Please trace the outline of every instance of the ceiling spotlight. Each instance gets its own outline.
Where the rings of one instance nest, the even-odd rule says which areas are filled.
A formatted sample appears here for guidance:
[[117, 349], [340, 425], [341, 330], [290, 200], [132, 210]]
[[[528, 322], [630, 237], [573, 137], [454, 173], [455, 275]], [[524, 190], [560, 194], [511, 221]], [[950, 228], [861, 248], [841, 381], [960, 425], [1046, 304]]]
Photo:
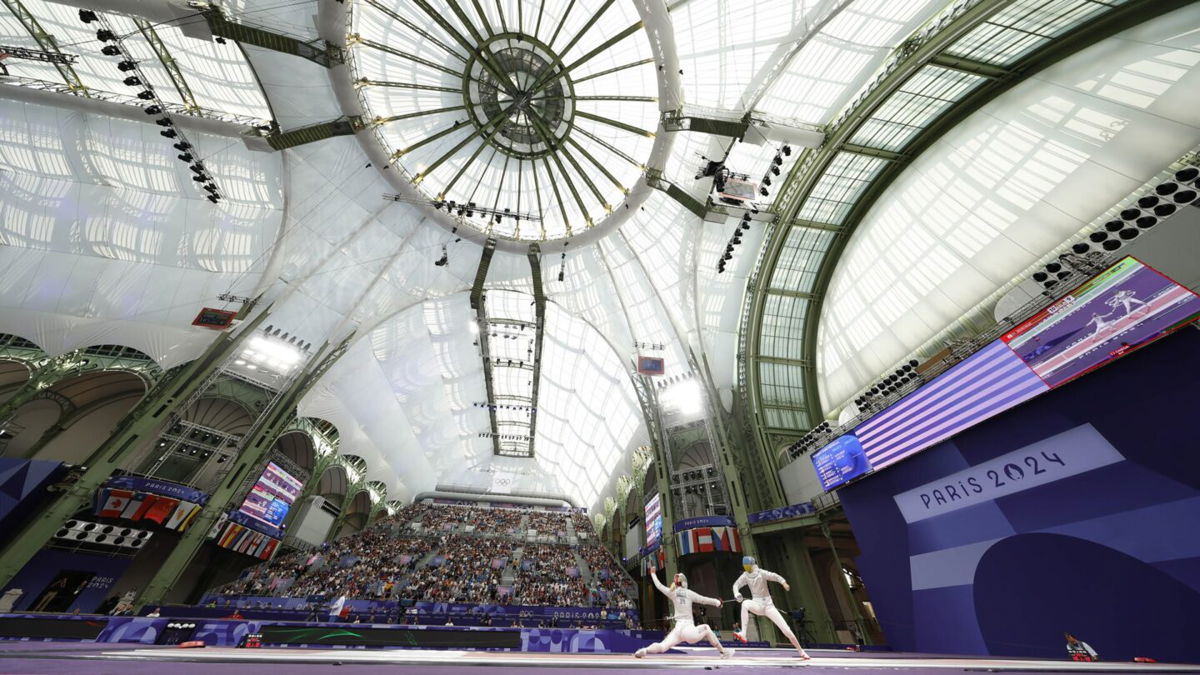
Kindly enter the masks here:
[[1039, 283], [1044, 282], [1048, 278], [1048, 274], [1046, 272], [1040, 271], [1032, 275], [1033, 280]]
[[765, 176], [762, 180], [762, 184], [765, 186], [769, 186], [771, 185], [771, 181], [770, 176]]
[[138, 99], [145, 100], [153, 100], [154, 96], [153, 92], [149, 90], [144, 90], [137, 93], [136, 96]]
[[98, 16], [94, 11], [85, 9], [80, 9], [78, 13], [79, 19], [84, 23], [91, 23], [98, 20]]
[[744, 230], [748, 231], [750, 228], [750, 223], [747, 221], [745, 221], [741, 223], [741, 229]]
[[773, 175], [778, 176], [781, 174], [780, 168], [777, 166], [772, 166], [770, 170]]
[[156, 120], [155, 119], [155, 123], [160, 126], [167, 127], [173, 126], [173, 122], [169, 117], [163, 117]]
[[128, 86], [141, 86], [142, 82], [139, 77], [133, 76], [128, 77], [124, 78], [123, 83]]
[[1130, 221], [1136, 219], [1140, 214], [1140, 210], [1136, 208], [1129, 208], [1121, 211], [1119, 215], [1122, 220]]
[[760, 188], [759, 192], [763, 197], [769, 196], [769, 192], [765, 187], [761, 187], [763, 188]]
[[198, 163], [189, 166], [190, 170], [197, 174], [203, 174], [205, 170], [203, 166]]
[[104, 42], [116, 41], [117, 37], [111, 30], [105, 29], [101, 29], [97, 31], [96, 36], [99, 41]]
[[151, 105], [143, 109], [147, 115], [158, 115], [162, 113], [162, 108], [157, 105]]
[[1190, 183], [1200, 177], [1200, 170], [1196, 167], [1190, 166], [1178, 171], [1175, 175], [1175, 180], [1182, 183]]
[[782, 151], [785, 156], [790, 156], [792, 151], [789, 145], [785, 145], [783, 146], [782, 147]]
[[209, 192], [213, 193], [217, 193], [217, 187], [213, 183], [209, 183], [204, 185], [203, 189]]
[[1072, 250], [1074, 253], [1082, 255], [1086, 253], [1091, 247], [1086, 243], [1081, 242], [1073, 245]]
[[198, 175], [193, 177], [193, 182], [205, 183], [211, 181], [210, 177], [203, 174]]
[[1131, 240], [1135, 238], [1140, 234], [1139, 230], [1133, 228], [1129, 228], [1119, 231], [1118, 236], [1122, 239], [1127, 240]]
[[1051, 273], [1055, 273], [1059, 272], [1062, 268], [1061, 264], [1057, 263], [1050, 263], [1045, 266], [1046, 270]]
[[1094, 232], [1089, 235], [1089, 239], [1093, 242], [1098, 243], [1102, 242], [1108, 238], [1108, 234], [1106, 232], [1098, 231], [1099, 232]]
[[1182, 190], [1172, 195], [1173, 201], [1178, 204], [1187, 204], [1196, 200], [1198, 195], [1196, 191], [1192, 190]]
[[209, 194], [206, 198], [211, 202], [215, 204], [218, 203], [219, 199], [218, 195], [214, 194]]
[[1102, 246], [1105, 250], [1110, 252], [1118, 249], [1122, 246], [1121, 242], [1115, 239], [1110, 239], [1103, 242]]
[[184, 142], [174, 143], [173, 147], [178, 150], [182, 151], [186, 151], [192, 148], [191, 144]]
[[1178, 190], [1180, 186], [1176, 183], [1163, 183], [1155, 187], [1155, 193], [1161, 196], [1169, 195]]
[[188, 162], [188, 163], [192, 162], [194, 158], [191, 154], [185, 154], [181, 154], [176, 157], [183, 162]]
[[121, 54], [121, 51], [119, 47], [115, 45], [106, 45], [100, 50], [102, 54], [108, 56], [116, 56]]
[[123, 60], [117, 64], [118, 69], [123, 72], [133, 71], [136, 67], [136, 64], [130, 60]]
[[164, 129], [166, 130], [160, 131], [160, 135], [164, 137], [173, 139], [179, 135], [172, 129]]

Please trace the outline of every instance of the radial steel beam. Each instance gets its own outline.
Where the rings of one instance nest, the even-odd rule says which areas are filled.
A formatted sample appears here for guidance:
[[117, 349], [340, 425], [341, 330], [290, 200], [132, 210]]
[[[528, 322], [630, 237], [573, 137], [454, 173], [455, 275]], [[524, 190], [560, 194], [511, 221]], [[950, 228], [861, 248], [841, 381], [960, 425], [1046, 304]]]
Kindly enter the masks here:
[[[477, 336], [482, 361], [487, 401], [492, 402], [495, 396], [490, 351], [489, 337], [487, 327], [489, 323], [486, 307], [486, 297], [484, 293], [484, 286], [496, 244], [494, 239], [488, 238], [482, 248], [481, 257], [469, 297], [470, 306], [475, 312], [479, 331]], [[489, 406], [490, 432], [495, 456], [501, 454], [499, 435], [499, 427], [495, 409]]]
[[395, 20], [424, 39], [436, 45], [459, 60], [465, 63], [467, 58], [442, 41], [410, 20], [389, 7], [375, 0], [364, 0], [365, 2], [394, 20]]
[[162, 64], [187, 109], [192, 110], [199, 110], [200, 107], [176, 61], [153, 27], [151, 23], [142, 18], [134, 17], [133, 21]]
[[360, 37], [352, 36], [353, 43], [363, 45], [401, 58], [453, 76], [457, 78], [461, 78], [463, 73], [447, 67], [443, 65], [415, 55], [401, 49]]
[[534, 242], [530, 246], [527, 257], [530, 265], [534, 297], [535, 317], [534, 347], [532, 363], [532, 401], [529, 422], [529, 457], [535, 456], [536, 428], [539, 394], [539, 388], [541, 369], [540, 365], [542, 354], [545, 323], [546, 298], [543, 287], [540, 260], [540, 248], [538, 243]]
[[577, 85], [583, 82], [632, 68], [653, 63], [655, 61], [651, 58], [648, 58], [632, 62], [611, 68], [579, 78], [572, 80]]
[[655, 137], [654, 133], [626, 123], [606, 117], [583, 111], [577, 110], [575, 114], [580, 117], [612, 126], [631, 133], [649, 138]]
[[63, 78], [69, 89], [88, 95], [88, 89], [82, 82], [75, 70], [66, 60], [66, 56], [59, 48], [56, 38], [46, 31], [20, 0], [1, 0], [4, 4], [40, 47], [42, 51], [60, 55], [64, 62], [55, 61], [53, 64]]

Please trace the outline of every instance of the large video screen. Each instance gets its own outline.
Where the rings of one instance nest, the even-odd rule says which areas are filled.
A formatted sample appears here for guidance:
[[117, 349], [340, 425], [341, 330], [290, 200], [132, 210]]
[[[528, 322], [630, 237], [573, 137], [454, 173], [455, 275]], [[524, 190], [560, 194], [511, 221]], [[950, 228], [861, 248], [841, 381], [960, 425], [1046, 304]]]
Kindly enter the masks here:
[[299, 496], [303, 483], [273, 462], [270, 462], [249, 493], [239, 509], [240, 512], [254, 519], [279, 529], [291, 506]]
[[645, 516], [646, 540], [646, 547], [650, 548], [656, 545], [661, 539], [663, 527], [663, 517], [660, 500], [660, 495], [656, 492], [644, 506]]
[[812, 459], [817, 475], [826, 491], [864, 474], [871, 470], [871, 466], [866, 457], [864, 449], [858, 438], [853, 434], [845, 434], [826, 445], [812, 455]]
[[1132, 257], [1127, 257], [1082, 285], [1060, 300], [1007, 333], [1002, 339], [1049, 387], [1057, 387], [1135, 349], [1145, 345], [1200, 316], [1200, 297]]
[[865, 422], [854, 430], [871, 468], [877, 470], [928, 447], [1049, 389], [1001, 340], [996, 340], [946, 371], [919, 389]]

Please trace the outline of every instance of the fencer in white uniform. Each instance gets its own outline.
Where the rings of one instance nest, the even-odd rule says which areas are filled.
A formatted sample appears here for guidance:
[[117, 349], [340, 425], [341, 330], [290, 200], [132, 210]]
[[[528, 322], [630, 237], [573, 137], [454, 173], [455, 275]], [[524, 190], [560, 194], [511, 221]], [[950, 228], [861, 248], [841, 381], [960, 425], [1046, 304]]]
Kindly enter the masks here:
[[[744, 573], [733, 583], [733, 594], [735, 599], [741, 603], [741, 632], [735, 632], [733, 636], [745, 643], [749, 616], [752, 613], [758, 616], [766, 616], [775, 624], [797, 650], [801, 659], [811, 658], [802, 647], [783, 616], [774, 605], [768, 586], [768, 582], [780, 583], [786, 591], [791, 588], [782, 576], [758, 567], [754, 558], [746, 555], [743, 559]], [[745, 600], [739, 591], [744, 586], [749, 586], [753, 599]]]
[[735, 650], [723, 647], [716, 635], [707, 624], [695, 625], [692, 612], [692, 602], [719, 607], [723, 604], [720, 600], [703, 596], [688, 589], [686, 576], [680, 572], [675, 575], [672, 585], [668, 588], [657, 579], [655, 567], [649, 569], [651, 579], [657, 588], [672, 601], [674, 609], [674, 626], [670, 632], [662, 641], [636, 651], [634, 656], [641, 659], [647, 654], [656, 654], [665, 652], [681, 642], [692, 644], [705, 639], [718, 650], [722, 658], [730, 658]]

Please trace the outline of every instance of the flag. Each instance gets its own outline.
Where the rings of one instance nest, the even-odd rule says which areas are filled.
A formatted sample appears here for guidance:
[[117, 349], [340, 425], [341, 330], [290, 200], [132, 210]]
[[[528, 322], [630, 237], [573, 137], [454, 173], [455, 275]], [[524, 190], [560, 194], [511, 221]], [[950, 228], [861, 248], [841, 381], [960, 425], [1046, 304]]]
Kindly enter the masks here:
[[246, 529], [242, 526], [234, 523], [229, 523], [218, 543], [222, 548], [231, 548], [238, 535]]
[[681, 555], [688, 555], [696, 552], [692, 544], [692, 530], [685, 530], [676, 534], [680, 556]]
[[713, 541], [713, 533], [711, 528], [701, 528], [696, 531], [697, 549], [700, 552], [713, 552], [714, 548]]
[[269, 559], [280, 541], [270, 537], [263, 551], [259, 556], [261, 559], [265, 560]]
[[220, 516], [210, 529], [207, 538], [211, 539], [215, 539], [219, 537], [228, 519], [228, 514], [224, 512], [221, 512]]
[[161, 525], [178, 505], [180, 500], [164, 497], [155, 497], [153, 503], [142, 515], [142, 517]]
[[131, 491], [125, 490], [113, 489], [106, 491], [106, 499], [96, 515], [99, 517], [119, 517], [129, 502], [133, 495]]
[[184, 501], [180, 501], [169, 518], [165, 521], [165, 526], [170, 529], [184, 530], [191, 519], [193, 510], [197, 509], [198, 505], [191, 502]]
[[331, 605], [329, 610], [329, 614], [331, 617], [338, 616], [341, 612], [346, 602], [346, 596], [343, 595], [338, 597]]
[[158, 497], [144, 493], [135, 493], [126, 506], [120, 515], [121, 518], [131, 520], [139, 520], [147, 509], [148, 509]]

